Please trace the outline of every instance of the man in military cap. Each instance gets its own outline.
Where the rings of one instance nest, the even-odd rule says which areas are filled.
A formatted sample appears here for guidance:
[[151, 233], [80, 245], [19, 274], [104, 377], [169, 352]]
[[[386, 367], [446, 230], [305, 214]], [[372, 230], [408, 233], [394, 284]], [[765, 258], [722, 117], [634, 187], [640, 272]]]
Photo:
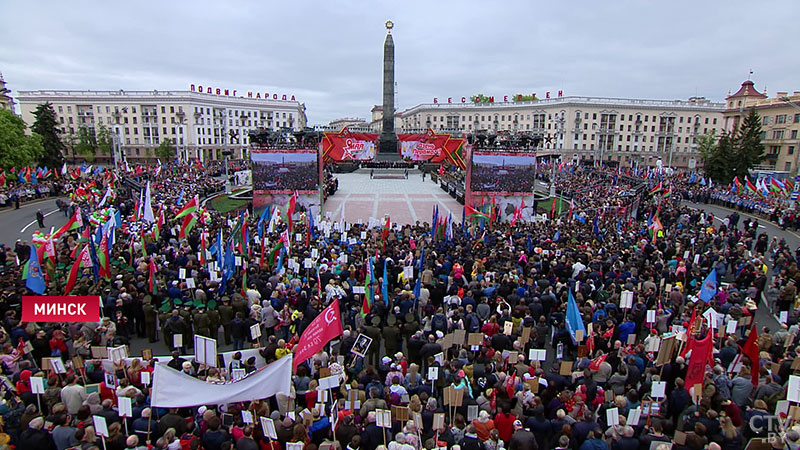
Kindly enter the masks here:
[[152, 304], [152, 297], [148, 295], [144, 297], [142, 306], [143, 312], [146, 335], [150, 343], [156, 342], [156, 325], [157, 313], [156, 309]]
[[221, 319], [219, 311], [210, 304], [207, 313], [209, 320], [209, 333], [211, 333], [207, 336], [217, 340], [218, 335], [218, 331], [221, 324]]
[[402, 345], [400, 338], [401, 338], [401, 331], [396, 317], [394, 314], [390, 314], [387, 319], [387, 324], [383, 329], [382, 336], [385, 340], [385, 344], [386, 354], [390, 355], [394, 355]]
[[162, 306], [158, 312], [158, 322], [166, 347], [172, 349], [172, 337], [168, 335], [165, 328], [168, 320], [171, 316], [169, 300], [165, 300]]
[[208, 337], [212, 337], [210, 328], [211, 322], [207, 313], [205, 305], [201, 304], [198, 304], [199, 307], [196, 309], [193, 315], [193, 320], [195, 332], [199, 335]]
[[173, 337], [178, 334], [184, 335], [185, 337], [187, 327], [178, 310], [174, 309], [164, 325], [163, 330], [168, 347], [171, 350], [178, 350], [182, 352], [185, 347], [185, 341], [184, 343], [184, 347], [175, 347]]
[[184, 347], [193, 348], [194, 339], [193, 341], [194, 334], [192, 316], [191, 309], [191, 305], [187, 303], [184, 307], [179, 313], [183, 320], [185, 324], [185, 330], [183, 333], [183, 339]]
[[241, 312], [243, 317], [248, 317], [250, 312], [248, 306], [247, 300], [238, 292], [234, 294], [232, 304], [234, 316], [237, 312]]
[[371, 318], [364, 327], [364, 334], [371, 338], [372, 342], [368, 351], [368, 361], [370, 364], [377, 365], [382, 333], [381, 326], [380, 328], [381, 320], [379, 316], [372, 316]]
[[234, 317], [234, 310], [232, 306], [230, 297], [224, 296], [222, 299], [223, 304], [218, 307], [220, 321], [223, 327], [224, 331], [224, 337], [225, 345], [231, 345], [231, 327], [230, 325]]
[[405, 339], [408, 352], [409, 360], [416, 361], [417, 354], [416, 350], [418, 350], [424, 342], [420, 342], [416, 347], [412, 345], [412, 339], [415, 333], [420, 330], [420, 324], [416, 319], [416, 315], [410, 312], [405, 315], [405, 322], [403, 325], [403, 335]]

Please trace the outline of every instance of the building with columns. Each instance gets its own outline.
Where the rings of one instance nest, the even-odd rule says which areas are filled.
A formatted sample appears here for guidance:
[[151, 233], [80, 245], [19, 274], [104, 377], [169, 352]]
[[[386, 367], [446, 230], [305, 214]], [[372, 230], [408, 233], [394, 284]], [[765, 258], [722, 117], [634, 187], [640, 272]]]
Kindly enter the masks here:
[[657, 100], [565, 96], [527, 101], [439, 103], [421, 104], [400, 113], [400, 132], [411, 133], [431, 128], [438, 132], [465, 133], [525, 133], [542, 138], [539, 152], [543, 155], [558, 155], [565, 161], [601, 161], [612, 166], [631, 167], [654, 167], [658, 166], [694, 169], [703, 164], [694, 141], [702, 134], [713, 129], [722, 132], [724, 104], [712, 102], [702, 97], [693, 97], [687, 100]]
[[[67, 147], [76, 142], [81, 126], [95, 132], [101, 127], [107, 128], [113, 135], [120, 151], [131, 161], [155, 158], [154, 149], [165, 139], [171, 139], [177, 150], [176, 156], [185, 159], [197, 158], [201, 161], [223, 159], [223, 151], [230, 150], [234, 159], [248, 158], [248, 131], [260, 128], [289, 131], [303, 129], [306, 125], [305, 105], [295, 100], [281, 100], [273, 98], [213, 94], [209, 92], [194, 91], [66, 91], [54, 90], [20, 91], [18, 95], [22, 118], [29, 125], [33, 123], [33, 113], [38, 105], [48, 102], [53, 105]], [[69, 148], [66, 158], [71, 159], [75, 156]]]
[[757, 90], [751, 80], [745, 80], [739, 90], [726, 98], [726, 107], [724, 113], [723, 126], [726, 131], [730, 132], [738, 128], [751, 109], [755, 109], [761, 119], [762, 131], [762, 143], [765, 149], [766, 158], [758, 168], [762, 170], [787, 172], [791, 175], [797, 175], [800, 167], [800, 91], [794, 91], [791, 95], [785, 91], [778, 91], [775, 96], [771, 98]]

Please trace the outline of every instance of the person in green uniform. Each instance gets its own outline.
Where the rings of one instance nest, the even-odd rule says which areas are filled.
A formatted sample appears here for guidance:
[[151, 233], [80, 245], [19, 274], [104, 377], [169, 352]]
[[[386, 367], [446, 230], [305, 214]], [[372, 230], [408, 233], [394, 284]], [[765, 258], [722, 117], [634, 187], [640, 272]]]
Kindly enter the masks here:
[[157, 341], [156, 336], [156, 322], [158, 315], [156, 309], [152, 304], [152, 299], [149, 295], [144, 297], [142, 306], [143, 312], [146, 335], [150, 343], [153, 343]]
[[225, 345], [231, 345], [231, 329], [230, 324], [234, 317], [234, 310], [232, 306], [230, 297], [225, 296], [222, 299], [223, 304], [219, 306], [219, 312], [220, 320], [224, 330], [224, 337]]
[[197, 334], [203, 336], [207, 337], [211, 337], [211, 331], [210, 327], [211, 323], [207, 312], [206, 311], [205, 305], [201, 305], [194, 313], [193, 317], [194, 329]]

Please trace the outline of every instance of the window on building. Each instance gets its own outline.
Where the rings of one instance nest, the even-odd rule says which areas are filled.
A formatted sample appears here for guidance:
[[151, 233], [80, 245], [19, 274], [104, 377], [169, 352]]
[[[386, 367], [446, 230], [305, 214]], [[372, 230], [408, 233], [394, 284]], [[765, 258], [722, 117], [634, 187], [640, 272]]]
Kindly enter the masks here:
[[769, 123], [769, 116], [767, 116], [765, 115], [762, 119], [762, 125], [768, 125]]
[[793, 146], [788, 146], [788, 155], [793, 155], [795, 147]]
[[775, 123], [778, 124], [782, 124], [786, 123], [786, 115], [784, 114], [780, 114], [782, 115], [776, 115], [775, 119]]
[[797, 139], [798, 135], [798, 130], [791, 130], [791, 139]]
[[784, 130], [773, 130], [773, 139], [783, 139], [784, 137]]
[[800, 123], [800, 113], [798, 113], [794, 115], [794, 123]]
[[67, 106], [67, 113], [71, 113], [72, 111], [72, 110], [71, 106]]

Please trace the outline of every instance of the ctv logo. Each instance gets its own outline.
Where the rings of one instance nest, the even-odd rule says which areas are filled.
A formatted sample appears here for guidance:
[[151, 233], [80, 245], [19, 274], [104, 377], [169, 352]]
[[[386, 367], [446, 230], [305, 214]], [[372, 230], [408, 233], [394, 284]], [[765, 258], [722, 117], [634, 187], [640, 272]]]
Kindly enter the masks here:
[[100, 298], [96, 296], [23, 296], [22, 309], [22, 322], [100, 322]]

